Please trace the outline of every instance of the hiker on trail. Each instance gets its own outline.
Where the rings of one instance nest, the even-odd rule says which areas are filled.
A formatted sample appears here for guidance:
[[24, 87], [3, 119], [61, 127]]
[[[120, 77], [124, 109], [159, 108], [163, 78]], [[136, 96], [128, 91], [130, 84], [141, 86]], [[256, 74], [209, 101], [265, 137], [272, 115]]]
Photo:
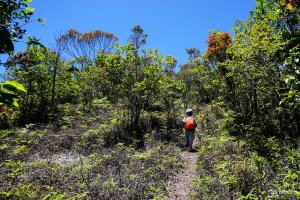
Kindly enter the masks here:
[[194, 152], [195, 150], [193, 148], [193, 141], [195, 137], [195, 135], [197, 124], [196, 118], [193, 116], [193, 112], [192, 109], [188, 109], [187, 108], [185, 117], [183, 119], [183, 128], [185, 133], [186, 147], [188, 147], [188, 148], [190, 152]]

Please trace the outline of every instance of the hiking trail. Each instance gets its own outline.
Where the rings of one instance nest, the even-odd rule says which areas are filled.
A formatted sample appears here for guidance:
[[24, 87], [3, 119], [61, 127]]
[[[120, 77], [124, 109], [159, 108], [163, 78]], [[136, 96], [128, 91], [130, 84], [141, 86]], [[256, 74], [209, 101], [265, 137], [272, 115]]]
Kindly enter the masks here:
[[[184, 200], [191, 199], [192, 192], [191, 188], [192, 184], [192, 180], [196, 177], [196, 170], [197, 156], [197, 152], [193, 152], [183, 151], [181, 153], [181, 158], [183, 163], [183, 167], [179, 172], [171, 181], [168, 188], [168, 195], [166, 199], [169, 200]], [[198, 143], [198, 141], [195, 141], [195, 143]]]

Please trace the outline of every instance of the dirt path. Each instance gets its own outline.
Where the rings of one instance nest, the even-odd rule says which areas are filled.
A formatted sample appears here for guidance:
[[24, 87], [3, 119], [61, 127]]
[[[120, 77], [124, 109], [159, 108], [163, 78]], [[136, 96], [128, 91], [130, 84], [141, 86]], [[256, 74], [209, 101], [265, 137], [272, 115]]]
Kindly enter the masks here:
[[196, 171], [197, 153], [192, 153], [185, 151], [184, 150], [181, 154], [182, 159], [184, 167], [183, 168], [179, 173], [172, 181], [172, 182], [169, 187], [169, 196], [166, 198], [169, 200], [185, 200], [189, 198], [189, 197], [192, 193], [190, 189], [191, 189], [191, 184], [196, 175]]
[[[182, 151], [181, 154], [181, 158], [183, 162], [183, 167], [176, 177], [174, 177], [168, 188], [168, 192], [169, 194], [167, 198], [167, 200], [184, 200], [191, 199], [191, 193], [192, 195], [191, 187], [192, 181], [196, 176], [196, 171], [197, 153], [195, 152]], [[198, 138], [196, 138], [194, 144], [194, 146], [198, 146], [199, 142]]]

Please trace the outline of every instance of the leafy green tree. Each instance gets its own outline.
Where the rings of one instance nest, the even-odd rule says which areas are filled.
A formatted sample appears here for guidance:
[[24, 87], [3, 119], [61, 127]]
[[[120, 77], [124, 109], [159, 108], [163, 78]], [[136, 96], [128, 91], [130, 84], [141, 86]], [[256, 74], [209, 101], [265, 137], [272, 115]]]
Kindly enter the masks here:
[[176, 58], [173, 57], [169, 55], [169, 56], [166, 57], [164, 63], [165, 61], [165, 65], [164, 67], [166, 71], [169, 76], [173, 76], [171, 75], [174, 74], [175, 71], [174, 71], [177, 64], [177, 62]]
[[164, 76], [163, 75], [162, 80], [160, 86], [160, 100], [162, 103], [164, 111], [165, 110], [167, 117], [167, 124], [169, 129], [174, 128], [176, 128], [176, 116], [177, 114], [176, 101], [180, 100], [182, 96], [182, 92], [184, 91], [185, 86], [183, 82], [174, 76], [170, 77], [168, 74]]
[[[254, 21], [249, 20], [246, 24], [242, 24], [235, 36], [234, 42], [228, 51], [233, 58], [227, 62], [227, 65], [232, 67], [232, 76], [236, 86], [237, 109], [239, 114], [236, 117], [236, 124], [252, 124], [251, 126], [257, 128], [264, 133], [276, 134], [276, 124], [274, 123], [276, 119], [276, 108], [279, 104], [280, 98], [280, 93], [282, 93], [282, 67], [282, 55], [281, 53], [284, 48], [285, 43], [281, 41], [281, 38], [276, 34], [276, 30], [268, 24], [266, 20]], [[239, 128], [247, 128], [247, 126]]]
[[[4, 0], [0, 2], [0, 54], [12, 54], [14, 50], [14, 46], [13, 42], [20, 41], [26, 33], [26, 29], [23, 26], [31, 22], [32, 22], [31, 17], [33, 14], [34, 9], [28, 5], [32, 0]], [[29, 37], [28, 44], [39, 44], [37, 39]], [[43, 23], [43, 20], [37, 19], [36, 21]]]
[[[141, 141], [143, 133], [140, 132], [139, 127], [141, 111], [146, 110], [154, 104], [158, 99], [160, 92], [159, 90], [162, 77], [163, 68], [162, 70], [163, 63], [162, 56], [158, 54], [158, 50], [143, 50], [141, 55], [136, 55], [136, 50], [130, 43], [124, 46], [120, 45], [116, 46], [114, 54], [102, 54], [98, 56], [97, 64], [98, 72], [100, 78], [99, 80], [104, 84], [103, 91], [106, 94], [115, 102], [120, 102], [126, 111], [127, 126], [131, 129], [135, 131], [137, 139]], [[139, 63], [138, 71], [135, 70], [136, 63]]]
[[127, 69], [131, 62], [131, 59], [128, 58], [121, 55], [120, 48], [117, 48], [116, 53], [112, 54], [99, 54], [96, 63], [98, 77], [100, 78], [98, 87], [104, 96], [107, 96], [110, 100], [112, 102], [116, 103], [121, 96], [121, 95], [123, 88], [123, 80], [125, 77]]
[[[14, 41], [15, 41], [23, 38], [23, 34], [27, 31], [21, 27], [25, 24], [29, 23], [31, 15], [33, 14], [33, 8], [29, 7], [28, 3], [31, 1], [25, 0], [14, 1], [10, 0], [5, 0], [7, 1], [1, 1], [0, 4], [0, 38], [1, 36], [0, 43], [0, 54], [9, 53], [11, 54], [14, 50], [13, 40]], [[22, 23], [24, 24], [19, 24]]]
[[[10, 57], [14, 51], [14, 42], [20, 41], [26, 33], [25, 25], [33, 21], [30, 20], [33, 13], [34, 9], [29, 6], [30, 0], [5, 0], [0, 2], [0, 54], [8, 54]], [[26, 91], [22, 85], [15, 81], [10, 81], [5, 83], [1, 84], [0, 90], [1, 94], [0, 101], [0, 108], [4, 105], [11, 107], [12, 106], [18, 107], [18, 104], [16, 100], [18, 95], [20, 91]], [[35, 47], [38, 45], [42, 46], [35, 37], [28, 37], [27, 45], [32, 45]], [[36, 21], [43, 23], [42, 19], [37, 19]], [[5, 64], [0, 61], [0, 65]], [[1, 109], [0, 114], [3, 114]]]
[[[66, 70], [70, 67], [59, 58], [55, 52], [42, 48], [34, 49], [36, 48], [29, 48], [24, 52], [20, 52], [10, 59], [6, 66], [8, 75], [12, 78], [17, 80], [27, 88], [27, 93], [22, 96], [20, 103], [21, 103], [20, 110], [20, 122], [24, 123], [33, 122], [46, 122], [53, 113], [57, 112], [56, 107], [57, 103], [63, 103], [67, 100], [74, 99], [73, 97], [74, 84], [72, 83], [75, 79], [72, 78], [71, 73]], [[56, 76], [54, 82], [53, 79], [54, 75]]]
[[181, 80], [184, 84], [184, 88], [182, 92], [182, 96], [183, 102], [185, 107], [200, 107], [198, 106], [205, 103], [209, 103], [219, 95], [220, 82], [217, 75], [218, 75], [217, 71], [215, 68], [215, 62], [208, 62], [205, 60], [205, 56], [200, 53], [199, 49], [195, 48], [186, 49], [187, 54], [189, 55], [189, 59], [187, 63], [183, 65], [181, 65], [181, 69], [175, 78]]
[[177, 75], [177, 79], [181, 80], [184, 84], [184, 88], [182, 92], [182, 96], [183, 102], [185, 107], [190, 107], [194, 105], [195, 107], [199, 107], [199, 105], [205, 104], [209, 103], [221, 95], [220, 92], [222, 84], [222, 80], [220, 80], [218, 73], [214, 68], [200, 57], [198, 57], [195, 62], [191, 61], [181, 66], [181, 70]]
[[191, 63], [187, 63], [185, 64], [180, 66], [181, 68], [181, 69], [177, 76], [180, 81], [184, 83], [184, 87], [182, 93], [182, 97], [183, 103], [185, 108], [189, 107], [196, 101], [194, 101], [196, 96], [197, 96], [196, 90], [194, 89], [196, 85], [195, 84], [198, 78], [195, 73], [195, 68], [197, 67], [193, 64]]
[[268, 25], [275, 28], [276, 33], [284, 44], [284, 46], [281, 50], [280, 54], [281, 64], [281, 88], [279, 95], [281, 100], [280, 105], [277, 110], [280, 114], [281, 128], [284, 130], [290, 130], [290, 135], [298, 133], [300, 124], [299, 123], [300, 114], [299, 107], [297, 104], [298, 95], [300, 90], [298, 83], [300, 79], [299, 74], [299, 65], [298, 60], [300, 53], [298, 48], [300, 40], [300, 19], [299, 12], [300, 6], [299, 1], [289, 0], [282, 0], [278, 1], [272, 0], [257, 0], [257, 7], [251, 14], [251, 18], [254, 23], [263, 19], [267, 20]]
[[281, 100], [277, 109], [282, 116], [282, 121], [283, 121], [282, 125], [287, 125], [287, 127], [283, 127], [288, 130], [291, 129], [291, 133], [298, 135], [300, 128], [300, 76], [299, 65], [300, 55], [300, 51], [298, 47], [291, 49], [289, 53], [289, 57], [285, 58], [284, 66], [286, 70], [285, 75], [282, 77], [285, 79], [286, 87], [285, 93], [281, 94]]

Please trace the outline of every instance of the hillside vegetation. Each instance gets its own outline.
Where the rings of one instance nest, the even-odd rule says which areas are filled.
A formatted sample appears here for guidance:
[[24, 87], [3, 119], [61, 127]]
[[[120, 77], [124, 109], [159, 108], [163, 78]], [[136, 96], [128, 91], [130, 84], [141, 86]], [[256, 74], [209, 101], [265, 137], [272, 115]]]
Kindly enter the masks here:
[[300, 45], [300, 3], [294, 0], [256, 0], [257, 5], [245, 22], [237, 21], [233, 28], [234, 36], [225, 32], [211, 31], [208, 36], [206, 52], [202, 53], [196, 48], [185, 49], [190, 59], [178, 67], [176, 57], [161, 55], [157, 49], [145, 49], [148, 36], [140, 25], [132, 27], [127, 44], [120, 44], [114, 34], [99, 30], [82, 33], [76, 30], [69, 30], [55, 37], [55, 44], [52, 48], [41, 45], [35, 38], [29, 38], [26, 51], [14, 52], [14, 42], [22, 39], [26, 29], [18, 23], [29, 24], [33, 11], [26, 0], [10, 1], [0, 1], [0, 53], [9, 55], [9, 59], [4, 63], [6, 81], [0, 84], [0, 199], [165, 199], [168, 195], [168, 186], [179, 171], [184, 170], [181, 152], [184, 148], [184, 135], [181, 121], [187, 108], [192, 108], [199, 124], [197, 132], [199, 141], [196, 174], [191, 186], [191, 199], [300, 199]]

